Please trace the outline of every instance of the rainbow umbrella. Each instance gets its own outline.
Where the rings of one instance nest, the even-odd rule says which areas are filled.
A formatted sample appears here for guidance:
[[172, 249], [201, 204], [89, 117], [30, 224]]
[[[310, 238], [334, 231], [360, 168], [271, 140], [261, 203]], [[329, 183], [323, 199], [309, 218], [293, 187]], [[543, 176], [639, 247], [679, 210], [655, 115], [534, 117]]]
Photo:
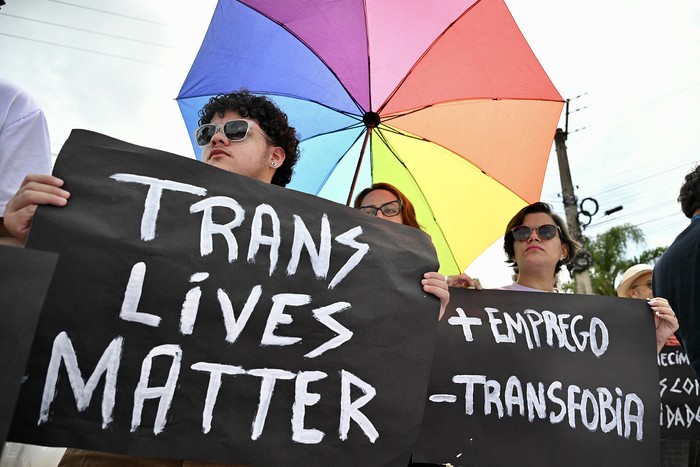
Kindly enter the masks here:
[[269, 97], [285, 111], [301, 137], [301, 157], [289, 188], [349, 204], [355, 193], [375, 182], [390, 182], [399, 188], [415, 204], [419, 221], [435, 243], [442, 273], [453, 274], [462, 271], [501, 235], [512, 214], [526, 204], [539, 200], [550, 147], [564, 102], [523, 37], [503, 0], [444, 0], [433, 3], [417, 0], [219, 0], [203, 42], [177, 99], [190, 135], [197, 126], [197, 113], [210, 96], [243, 88]]

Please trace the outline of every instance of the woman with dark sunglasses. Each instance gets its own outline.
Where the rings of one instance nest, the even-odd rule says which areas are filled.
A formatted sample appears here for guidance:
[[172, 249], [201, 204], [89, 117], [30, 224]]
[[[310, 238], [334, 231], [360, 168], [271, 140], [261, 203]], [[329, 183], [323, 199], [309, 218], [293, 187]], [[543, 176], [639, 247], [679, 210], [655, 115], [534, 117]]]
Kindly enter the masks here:
[[581, 247], [569, 234], [565, 223], [561, 217], [552, 211], [551, 206], [545, 203], [537, 202], [523, 208], [515, 215], [507, 225], [504, 237], [504, 250], [507, 256], [507, 263], [511, 264], [514, 270], [515, 283], [499, 288], [511, 290], [551, 292], [557, 292], [558, 274], [562, 266], [568, 263], [576, 254]]
[[[539, 292], [557, 292], [558, 274], [562, 266], [568, 263], [580, 249], [580, 245], [570, 235], [562, 218], [552, 211], [552, 207], [546, 203], [536, 202], [520, 210], [507, 225], [504, 237], [504, 250], [507, 256], [507, 262], [511, 264], [514, 270], [514, 282], [498, 289]], [[660, 351], [666, 341], [679, 328], [675, 314], [666, 300], [661, 298], [654, 298], [648, 302], [655, 316], [657, 351]], [[464, 275], [448, 278], [448, 285], [455, 287], [464, 286]]]
[[[386, 183], [375, 183], [371, 187], [363, 189], [356, 197], [354, 207], [368, 214], [382, 218], [388, 221], [421, 228], [417, 220], [414, 208], [410, 201], [393, 185]], [[423, 277], [421, 283], [425, 292], [433, 294], [439, 299], [441, 304], [439, 318], [441, 318], [449, 300], [449, 294], [446, 277], [436, 272], [426, 272]]]
[[[514, 271], [514, 283], [497, 288], [505, 290], [544, 292], [557, 292], [558, 273], [563, 265], [568, 263], [581, 247], [570, 235], [562, 218], [552, 211], [551, 206], [545, 203], [537, 202], [522, 208], [508, 223], [504, 236], [504, 250], [507, 256], [506, 262], [511, 264]], [[448, 285], [454, 287], [468, 287], [471, 280], [468, 276], [462, 274], [448, 278]]]
[[[540, 202], [536, 202], [521, 209], [508, 223], [504, 236], [504, 250], [507, 256], [506, 262], [512, 265], [514, 272], [513, 276], [514, 282], [496, 289], [541, 292], [557, 292], [558, 273], [563, 265], [568, 263], [581, 247], [569, 234], [565, 223], [562, 218], [553, 212], [550, 205]], [[479, 284], [465, 274], [447, 277], [449, 287], [473, 288], [482, 289]]]

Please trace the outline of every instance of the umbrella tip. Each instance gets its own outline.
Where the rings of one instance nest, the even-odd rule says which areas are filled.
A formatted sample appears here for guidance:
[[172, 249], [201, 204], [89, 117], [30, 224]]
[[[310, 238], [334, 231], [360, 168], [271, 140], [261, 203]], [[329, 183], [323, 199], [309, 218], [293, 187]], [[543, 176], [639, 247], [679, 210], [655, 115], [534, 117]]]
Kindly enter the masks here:
[[363, 116], [363, 121], [364, 125], [368, 128], [375, 128], [379, 126], [381, 119], [378, 113], [371, 111], [367, 111]]

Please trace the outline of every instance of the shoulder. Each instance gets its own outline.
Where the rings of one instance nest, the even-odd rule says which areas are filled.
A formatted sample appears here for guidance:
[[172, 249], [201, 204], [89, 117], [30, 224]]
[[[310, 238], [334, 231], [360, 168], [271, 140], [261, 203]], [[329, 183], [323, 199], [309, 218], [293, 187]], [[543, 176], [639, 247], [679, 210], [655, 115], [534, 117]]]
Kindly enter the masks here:
[[669, 258], [679, 259], [686, 258], [694, 261], [693, 249], [700, 247], [700, 221], [692, 222], [692, 223], [678, 235], [672, 244], [668, 247], [666, 251], [661, 257], [657, 263], [657, 267], [660, 264], [666, 264]]
[[43, 114], [40, 107], [33, 97], [25, 90], [11, 82], [0, 80], [0, 120], [10, 124], [34, 114], [39, 115], [43, 118]]

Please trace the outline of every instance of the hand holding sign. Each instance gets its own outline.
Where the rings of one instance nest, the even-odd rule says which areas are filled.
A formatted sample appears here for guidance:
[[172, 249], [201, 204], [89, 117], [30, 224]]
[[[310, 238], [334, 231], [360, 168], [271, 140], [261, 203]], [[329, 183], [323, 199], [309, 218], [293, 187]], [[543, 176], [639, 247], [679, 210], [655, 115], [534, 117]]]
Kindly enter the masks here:
[[39, 205], [65, 206], [70, 194], [66, 191], [60, 188], [63, 184], [63, 180], [49, 175], [37, 174], [29, 174], [23, 181], [19, 190], [10, 200], [6, 207], [3, 220], [6, 227], [13, 236], [23, 243], [25, 242], [36, 210]]

